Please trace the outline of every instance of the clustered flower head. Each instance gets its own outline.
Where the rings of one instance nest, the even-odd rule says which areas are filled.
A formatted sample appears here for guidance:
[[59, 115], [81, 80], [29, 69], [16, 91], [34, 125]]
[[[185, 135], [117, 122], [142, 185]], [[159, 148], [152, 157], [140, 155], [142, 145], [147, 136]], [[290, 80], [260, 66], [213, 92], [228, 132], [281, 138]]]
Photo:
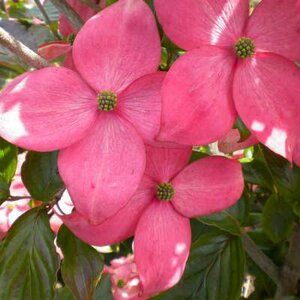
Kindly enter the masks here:
[[134, 260], [134, 255], [129, 255], [126, 257], [122, 257], [114, 259], [110, 262], [110, 266], [106, 266], [104, 270], [104, 274], [109, 274], [111, 277], [112, 289], [114, 300], [144, 300], [148, 299], [143, 296], [142, 287], [139, 276], [136, 264]]
[[[181, 279], [188, 258], [191, 241], [190, 218], [216, 213], [233, 205], [241, 196], [244, 186], [241, 165], [237, 160], [216, 156], [207, 157], [189, 164], [193, 145], [205, 145], [220, 139], [230, 144], [224, 151], [234, 151], [240, 147], [260, 142], [291, 161], [300, 162], [299, 146], [300, 72], [293, 62], [300, 57], [300, 0], [262, 0], [249, 18], [249, 0], [154, 0], [158, 19], [168, 37], [178, 46], [187, 51], [173, 65], [167, 73], [158, 71], [161, 51], [159, 34], [153, 13], [143, 0], [120, 0], [91, 17], [95, 12], [89, 10], [81, 11], [74, 0], [69, 2], [87, 21], [76, 36], [70, 53], [70, 45], [62, 44], [58, 47], [43, 48], [45, 55], [51, 58], [68, 51], [72, 61], [72, 67], [50, 67], [25, 73], [8, 84], [0, 94], [0, 136], [22, 148], [37, 151], [60, 150], [58, 160], [59, 172], [72, 199], [75, 208], [70, 214], [59, 216], [67, 227], [84, 242], [99, 246], [114, 244], [134, 236], [134, 255], [114, 262], [106, 270], [111, 273], [115, 299], [146, 299], [175, 285]], [[231, 145], [239, 142], [237, 131], [230, 132], [238, 114], [252, 133], [251, 139], [241, 145]], [[74, 31], [62, 17], [60, 26], [63, 36], [73, 35]]]

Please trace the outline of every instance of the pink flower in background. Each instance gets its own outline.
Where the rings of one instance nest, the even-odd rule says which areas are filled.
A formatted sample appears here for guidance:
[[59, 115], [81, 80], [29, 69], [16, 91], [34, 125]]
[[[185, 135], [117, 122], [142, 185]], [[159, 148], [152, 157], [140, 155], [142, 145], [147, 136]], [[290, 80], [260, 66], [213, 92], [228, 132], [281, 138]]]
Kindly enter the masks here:
[[[83, 21], [87, 21], [90, 18], [97, 13], [92, 9], [88, 6], [82, 3], [81, 1], [77, 0], [67, 0], [68, 4], [77, 12], [82, 19]], [[62, 13], [59, 18], [59, 30], [64, 37], [68, 37], [71, 34], [77, 33], [75, 31], [67, 19]], [[95, 0], [92, 1], [96, 2]]]
[[241, 150], [251, 146], [259, 143], [255, 137], [251, 135], [245, 140], [241, 142], [240, 143], [241, 137], [238, 129], [231, 129], [227, 134], [218, 141], [218, 150], [226, 154], [232, 153], [238, 150]]
[[143, 288], [144, 296], [150, 296], [173, 286], [181, 279], [189, 253], [191, 238], [191, 232], [189, 218], [215, 213], [231, 206], [238, 200], [242, 193], [244, 187], [241, 166], [237, 161], [215, 156], [202, 159], [187, 166], [191, 153], [191, 148], [172, 149], [168, 148], [148, 147], [146, 171], [139, 188], [128, 204], [105, 222], [99, 225], [94, 226], [85, 221], [77, 211], [62, 218], [64, 222], [79, 238], [93, 245], [103, 245], [116, 243], [128, 237], [134, 233], [134, 253], [138, 271]]
[[121, 257], [117, 259], [112, 260], [109, 267], [105, 267], [104, 273], [111, 275], [111, 280], [114, 300], [144, 300], [148, 299], [144, 297], [140, 280], [133, 254], [126, 257]]
[[141, 0], [122, 0], [105, 9], [86, 23], [76, 37], [73, 48], [73, 56], [78, 74], [69, 69], [52, 67], [26, 73], [13, 80], [0, 94], [0, 135], [9, 141], [21, 147], [37, 151], [50, 151], [63, 148], [59, 155], [58, 162], [59, 172], [68, 189], [78, 213], [92, 224], [99, 224], [122, 208], [137, 189], [145, 168], [145, 150], [144, 143], [151, 143], [159, 131], [161, 110], [160, 91], [164, 73], [156, 72], [160, 61], [160, 41], [154, 17], [149, 7]]
[[[17, 218], [30, 209], [29, 202], [30, 199], [26, 200], [8, 201], [4, 202], [0, 207], [0, 240], [4, 237], [10, 228]], [[25, 161], [25, 157], [26, 153], [18, 155], [18, 160], [16, 172], [10, 187], [10, 194], [13, 196], [30, 197], [28, 192], [22, 181], [21, 176], [21, 167], [24, 161]]]
[[156, 12], [165, 32], [172, 41], [188, 52], [177, 60], [166, 77], [162, 91], [163, 106], [162, 111], [162, 128], [159, 136], [161, 140], [174, 141], [190, 145], [207, 144], [220, 138], [230, 130], [236, 118], [236, 110], [246, 125], [257, 139], [275, 152], [291, 160], [300, 152], [296, 147], [300, 148], [299, 131], [300, 95], [300, 71], [293, 62], [300, 59], [300, 0], [262, 0], [249, 18], [249, 0], [221, 0], [217, 1], [201, 0], [155, 0]]
[[[72, 49], [73, 41], [75, 37], [75, 32], [64, 15], [60, 15], [59, 30], [65, 38], [69, 37], [68, 41], [58, 41], [50, 42], [40, 45], [38, 49], [38, 54], [47, 60], [52, 60], [60, 57], [66, 55], [65, 60], [63, 66], [71, 69], [75, 69], [75, 68], [72, 56]], [[97, 12], [93, 10], [86, 5], [82, 3], [78, 0], [68, 0], [67, 2], [71, 5], [83, 20], [86, 21]]]

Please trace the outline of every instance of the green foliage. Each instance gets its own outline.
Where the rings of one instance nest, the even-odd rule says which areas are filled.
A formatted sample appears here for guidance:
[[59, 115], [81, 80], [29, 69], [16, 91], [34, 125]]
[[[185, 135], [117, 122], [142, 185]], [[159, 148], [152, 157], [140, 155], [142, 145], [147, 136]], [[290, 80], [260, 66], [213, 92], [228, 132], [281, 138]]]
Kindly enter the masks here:
[[37, 200], [44, 201], [48, 201], [52, 199], [58, 191], [59, 191], [63, 188], [63, 184], [58, 173], [57, 164], [57, 152], [49, 152], [43, 153], [33, 152], [29, 152], [26, 157], [26, 161], [24, 163], [22, 167], [22, 179], [26, 187], [33, 198]]
[[198, 218], [199, 221], [205, 224], [216, 227], [233, 235], [239, 236], [241, 234], [242, 226], [247, 220], [249, 213], [249, 205], [247, 195], [248, 194], [244, 193], [240, 200], [236, 204], [230, 208], [219, 213], [211, 215]]
[[81, 241], [76, 237], [64, 226], [62, 226], [58, 234], [57, 242], [63, 253], [64, 257], [61, 269], [63, 280], [72, 293], [76, 300], [80, 300], [84, 299], [89, 300], [93, 299], [93, 295], [98, 281], [104, 265], [102, 256], [94, 249], [89, 245]]
[[17, 157], [18, 151], [17, 147], [11, 144], [4, 140], [4, 139], [0, 138], [0, 177], [8, 183], [10, 183], [12, 179], [15, 174], [17, 163]]
[[7, 200], [10, 194], [9, 188], [9, 184], [0, 176], [0, 205], [6, 200]]
[[49, 224], [49, 220], [46, 211], [42, 208], [36, 208], [29, 211], [19, 218], [10, 230], [7, 236], [0, 246], [0, 300], [24, 299], [28, 300], [47, 299], [52, 299], [54, 295], [54, 286], [56, 279], [56, 274], [58, 267], [58, 259], [54, 245], [54, 235], [51, 230]]
[[70, 290], [65, 286], [65, 287], [60, 288], [56, 289], [55, 298], [54, 300], [74, 300], [74, 298]]
[[99, 283], [96, 288], [95, 294], [94, 296], [94, 300], [104, 299], [107, 300], [113, 300], [113, 298], [111, 286], [111, 279], [110, 275], [105, 274], [103, 275], [102, 275]]
[[238, 129], [241, 137], [240, 140], [240, 142], [245, 141], [251, 134], [249, 130], [245, 125], [240, 118], [241, 117], [238, 117], [234, 125], [234, 128]]
[[263, 210], [262, 221], [263, 228], [266, 233], [271, 240], [275, 243], [277, 243], [285, 239], [287, 239], [292, 229], [294, 218], [292, 207], [283, 199], [275, 196], [271, 196], [268, 200]]
[[200, 237], [192, 246], [190, 255], [183, 278], [177, 286], [161, 295], [154, 298], [156, 300], [177, 300], [190, 299], [213, 300], [221, 299], [224, 300], [236, 300], [240, 298], [242, 282], [243, 283], [245, 258], [243, 247], [240, 238], [225, 234], [221, 231], [217, 229], [211, 229], [200, 236]]

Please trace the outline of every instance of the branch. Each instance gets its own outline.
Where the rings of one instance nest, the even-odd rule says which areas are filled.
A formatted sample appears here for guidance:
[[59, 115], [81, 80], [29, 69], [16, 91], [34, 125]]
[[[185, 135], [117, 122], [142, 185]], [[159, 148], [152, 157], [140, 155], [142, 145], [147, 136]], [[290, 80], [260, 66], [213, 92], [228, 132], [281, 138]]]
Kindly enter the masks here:
[[44, 17], [46, 24], [48, 24], [49, 27], [52, 32], [53, 32], [54, 36], [60, 39], [59, 35], [57, 33], [53, 28], [51, 25], [52, 22], [51, 21], [48, 15], [40, 1], [41, 0], [35, 0], [33, 1], [37, 4], [36, 5]]
[[50, 66], [50, 63], [37, 54], [21, 42], [16, 39], [12, 36], [6, 31], [2, 28], [0, 28], [0, 44], [15, 54], [25, 62], [35, 68], [39, 69], [45, 67]]
[[50, 0], [53, 4], [59, 11], [65, 15], [65, 16], [71, 24], [73, 28], [77, 31], [79, 31], [81, 27], [82, 27], [84, 23], [80, 16], [76, 13], [70, 5], [64, 0]]
[[285, 260], [285, 261], [280, 273], [281, 277], [282, 285], [282, 289], [278, 289], [276, 295], [276, 299], [282, 299], [284, 296], [295, 295], [297, 294], [299, 287], [298, 285], [300, 278], [300, 225], [295, 223], [293, 230], [290, 240], [289, 247]]
[[80, 0], [80, 2], [86, 5], [97, 12], [100, 10], [99, 6], [92, 1], [90, 0]]
[[8, 201], [16, 201], [26, 199], [31, 199], [31, 197], [29, 196], [9, 196]]
[[281, 286], [279, 269], [278, 268], [269, 257], [265, 255], [263, 251], [259, 248], [258, 247], [248, 235], [247, 233], [243, 232], [241, 236], [243, 243], [245, 249], [250, 258], [256, 263], [258, 267], [270, 277], [279, 288]]

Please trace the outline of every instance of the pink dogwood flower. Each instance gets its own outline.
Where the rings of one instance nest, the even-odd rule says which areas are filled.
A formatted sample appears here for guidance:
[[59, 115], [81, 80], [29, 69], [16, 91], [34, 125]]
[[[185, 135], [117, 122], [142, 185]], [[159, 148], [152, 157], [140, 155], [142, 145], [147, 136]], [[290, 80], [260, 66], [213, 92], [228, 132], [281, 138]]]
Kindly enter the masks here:
[[207, 144], [220, 138], [230, 130], [236, 118], [237, 112], [256, 138], [272, 150], [292, 161], [294, 155], [300, 152], [299, 125], [300, 103], [299, 99], [300, 89], [300, 69], [292, 62], [300, 59], [300, 0], [262, 0], [249, 18], [249, 0], [154, 0], [158, 18], [165, 32], [172, 41], [188, 52], [177, 60], [166, 77], [162, 92], [162, 128], [159, 136], [161, 140], [175, 141], [190, 145]]
[[117, 259], [112, 260], [109, 267], [107, 266], [105, 267], [104, 272], [106, 274], [110, 274], [111, 278], [113, 297], [114, 300], [144, 300], [148, 299], [143, 296], [142, 287], [134, 258], [135, 257], [131, 254], [126, 257], [121, 257]]
[[26, 73], [12, 81], [0, 94], [0, 135], [9, 141], [21, 147], [37, 151], [49, 151], [61, 149], [58, 159], [59, 172], [71, 196], [77, 211], [81, 213], [91, 224], [98, 224], [114, 214], [127, 203], [137, 188], [144, 172], [146, 160], [144, 143], [152, 143], [159, 130], [161, 111], [160, 90], [165, 73], [157, 72], [160, 59], [160, 40], [154, 17], [149, 7], [141, 0], [120, 0], [89, 20], [77, 35], [73, 47], [73, 57], [78, 73], [64, 67], [51, 67]]
[[94, 245], [102, 245], [119, 242], [134, 233], [134, 252], [137, 268], [142, 285], [144, 295], [150, 296], [174, 286], [180, 279], [183, 273], [188, 256], [191, 242], [191, 231], [189, 218], [215, 213], [231, 206], [238, 200], [242, 193], [244, 187], [241, 166], [239, 162], [222, 157], [214, 156], [202, 159], [188, 165], [191, 152], [191, 148], [162, 148], [148, 146], [147, 151], [147, 162], [145, 174], [137, 191], [128, 204], [105, 222], [99, 225], [94, 226], [85, 221], [80, 214], [76, 211], [69, 215], [63, 217], [64, 223], [81, 239]]
[[28, 199], [13, 201], [5, 201], [0, 207], [0, 240], [5, 237], [8, 231], [14, 222], [23, 214], [30, 209], [29, 202], [30, 195], [29, 194], [21, 179], [21, 169], [22, 165], [25, 160], [26, 153], [21, 153], [23, 154], [18, 155], [18, 160], [16, 172], [10, 187], [10, 194], [13, 196], [28, 197]]

